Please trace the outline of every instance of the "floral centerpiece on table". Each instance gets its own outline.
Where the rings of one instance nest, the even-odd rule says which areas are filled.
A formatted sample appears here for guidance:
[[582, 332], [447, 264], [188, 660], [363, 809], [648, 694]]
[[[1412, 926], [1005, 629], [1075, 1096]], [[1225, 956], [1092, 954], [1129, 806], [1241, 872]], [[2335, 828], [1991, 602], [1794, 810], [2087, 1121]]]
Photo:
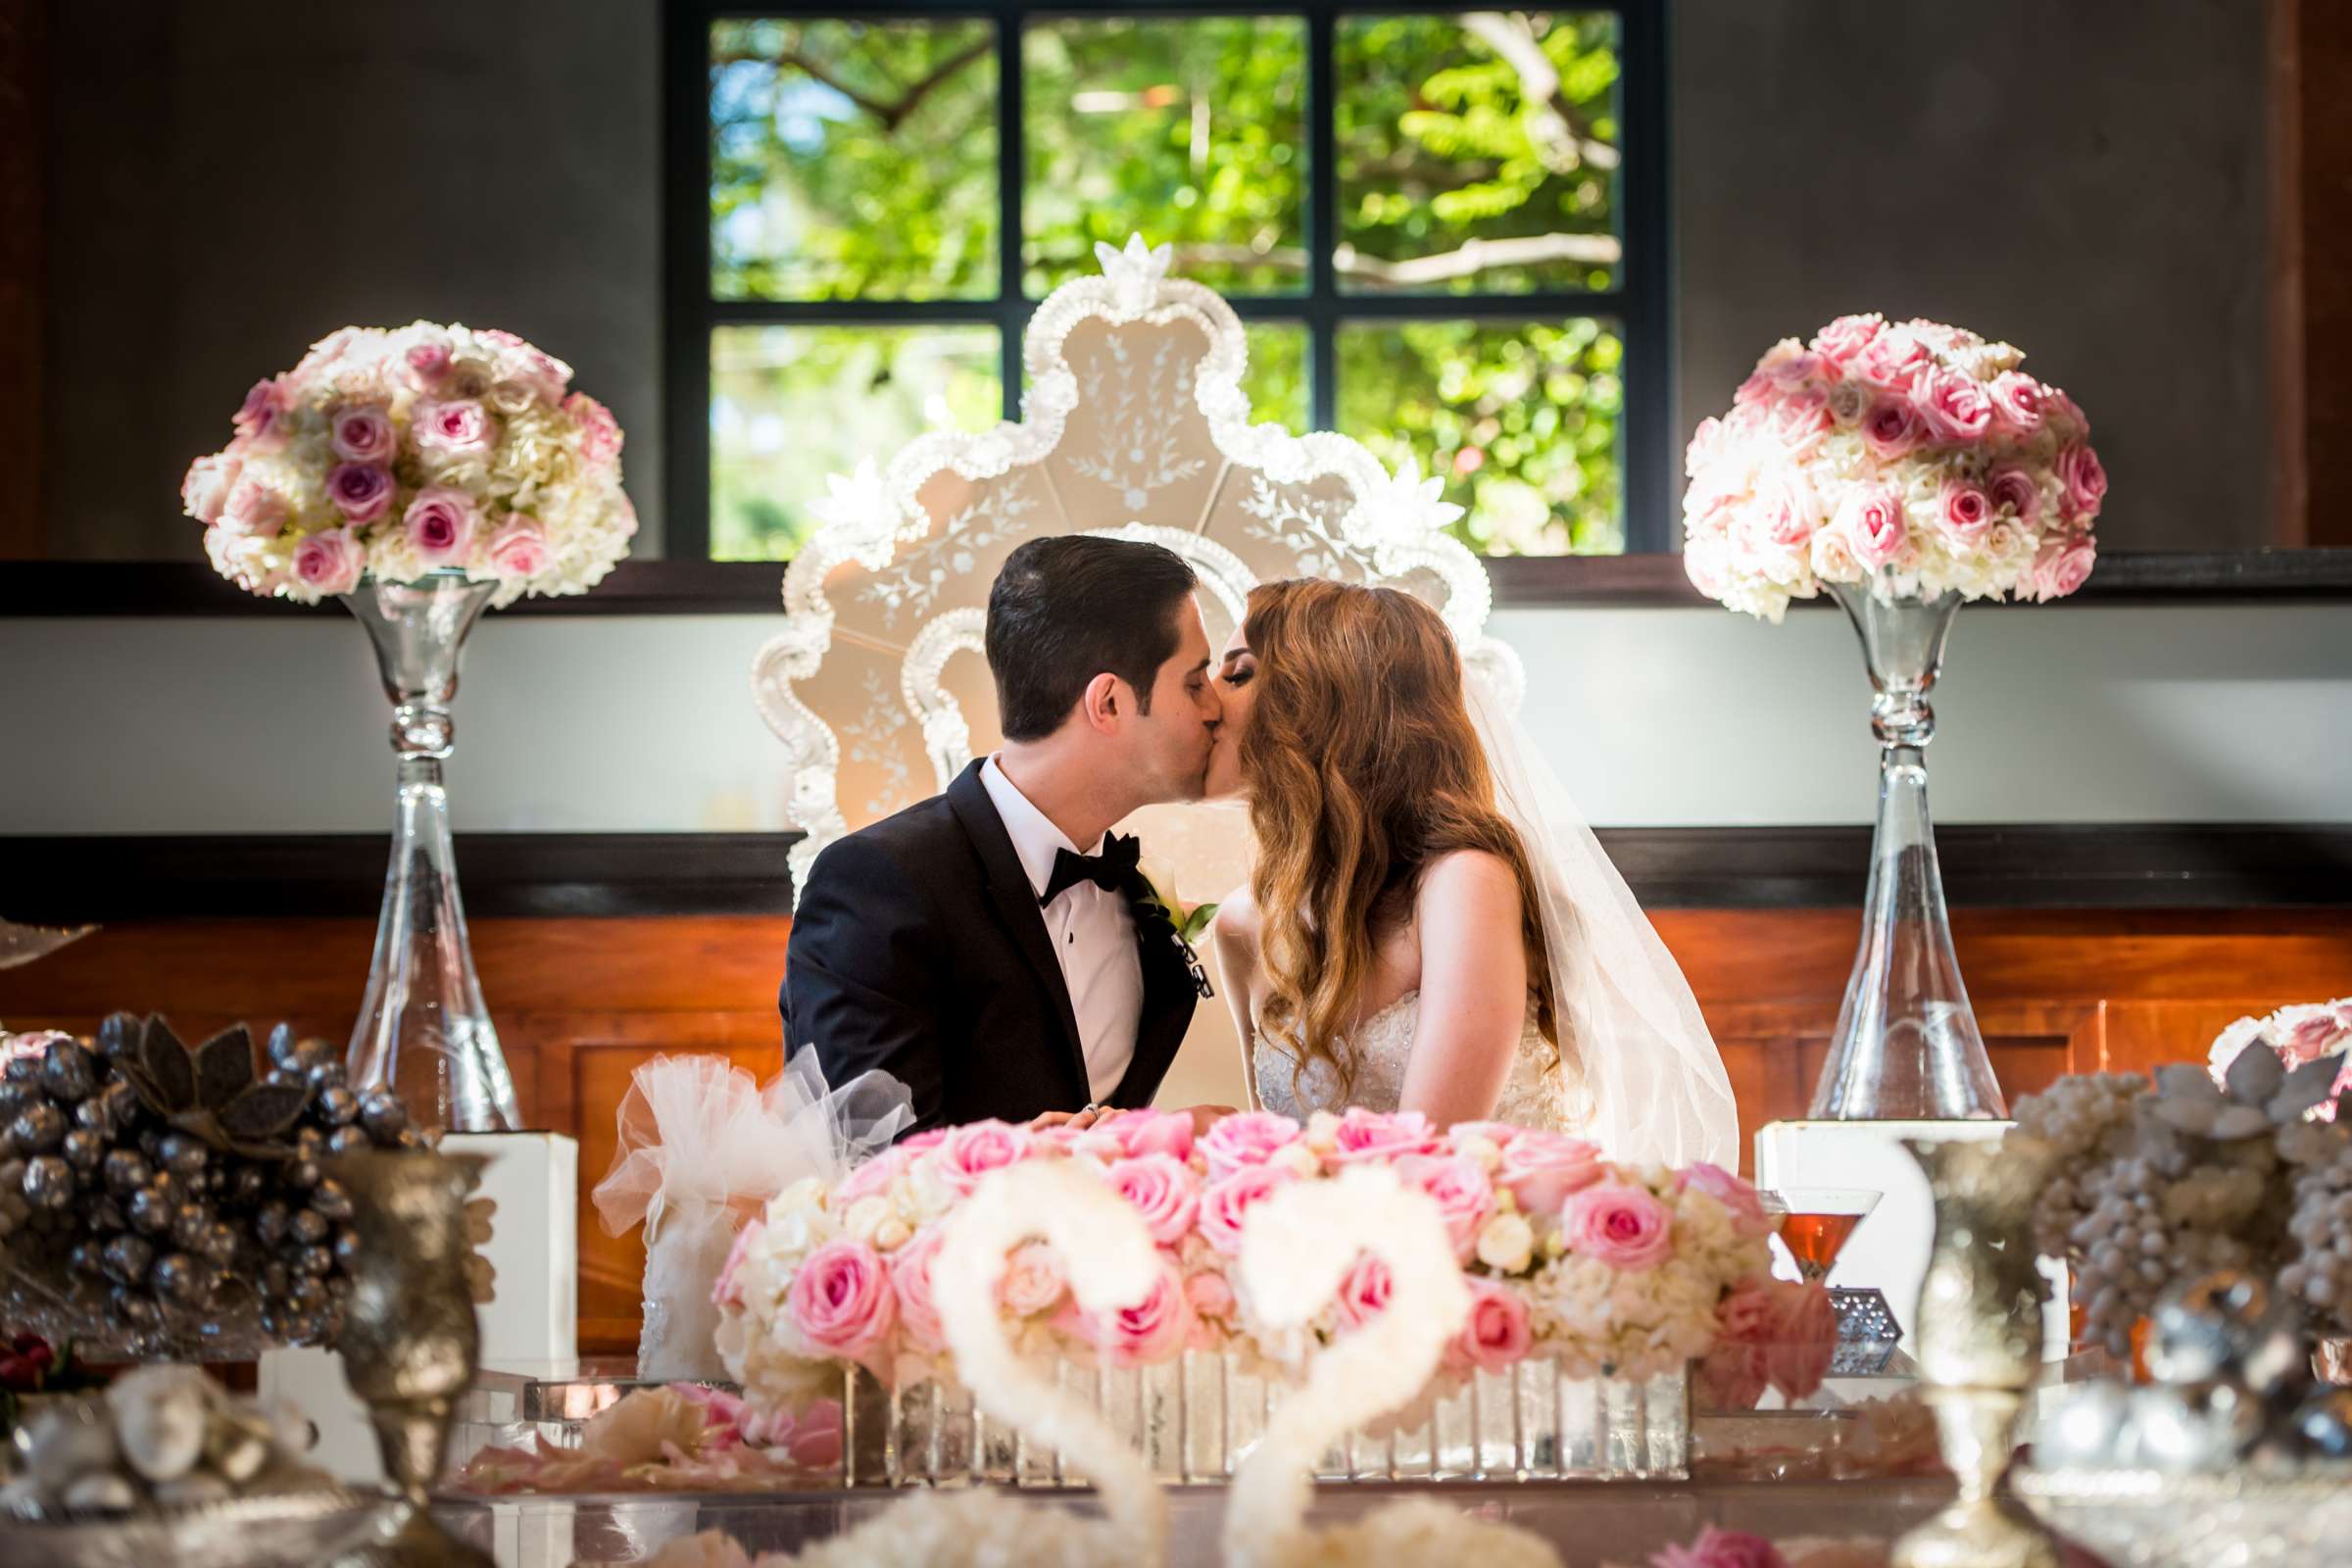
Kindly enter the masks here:
[[1791, 599], [1814, 598], [1825, 584], [1869, 584], [1880, 597], [2056, 599], [2079, 589], [2096, 559], [2092, 530], [2108, 485], [2084, 415], [2067, 394], [2021, 371], [2022, 352], [1956, 327], [1919, 319], [1893, 325], [1875, 314], [1839, 317], [1807, 342], [1787, 338], [1764, 355], [1725, 416], [1701, 421], [1688, 449], [1685, 562], [1691, 582], [1727, 607], [1778, 621]]
[[364, 576], [409, 582], [445, 569], [500, 584], [491, 602], [586, 591], [623, 556], [638, 524], [619, 474], [622, 432], [602, 403], [569, 387], [571, 368], [512, 333], [420, 321], [397, 330], [346, 327], [319, 341], [292, 370], [255, 383], [234, 418], [235, 437], [222, 452], [195, 460], [181, 486], [185, 512], [204, 524], [207, 555], [220, 574], [251, 592], [309, 602], [354, 590]]
[[1262, 1111], [1226, 1117], [1198, 1139], [1185, 1113], [1130, 1112], [1076, 1132], [981, 1122], [910, 1137], [831, 1188], [810, 1179], [783, 1192], [739, 1236], [717, 1285], [719, 1352], [756, 1408], [790, 1408], [836, 1390], [844, 1362], [901, 1386], [949, 1376], [930, 1277], [945, 1219], [989, 1171], [1027, 1160], [1070, 1160], [1090, 1167], [1134, 1206], [1159, 1247], [1165, 1277], [1142, 1304], [1100, 1318], [1077, 1309], [1052, 1248], [1035, 1242], [1014, 1253], [1000, 1292], [1017, 1345], [1041, 1356], [1138, 1366], [1168, 1362], [1189, 1349], [1235, 1353], [1259, 1374], [1294, 1377], [1318, 1348], [1385, 1308], [1392, 1284], [1382, 1263], [1363, 1256], [1329, 1306], [1303, 1329], [1276, 1335], [1259, 1326], [1232, 1269], [1251, 1208], [1287, 1183], [1328, 1180], [1352, 1163], [1382, 1162], [1438, 1202], [1473, 1294], [1473, 1309], [1442, 1375], [1455, 1382], [1537, 1355], [1558, 1361], [1563, 1377], [1644, 1380], [1707, 1355], [1725, 1334], [1797, 1320], [1818, 1334], [1809, 1384], [1818, 1385], [1834, 1347], [1834, 1321], [1780, 1307], [1778, 1296], [1820, 1297], [1769, 1279], [1769, 1220], [1750, 1185], [1711, 1165], [1677, 1170], [1612, 1164], [1592, 1144], [1546, 1132], [1480, 1122], [1438, 1134], [1423, 1117], [1353, 1110], [1299, 1122]]
[[843, 1410], [837, 1402], [821, 1400], [795, 1414], [756, 1416], [740, 1396], [722, 1389], [684, 1383], [634, 1390], [588, 1420], [576, 1447], [559, 1446], [536, 1435], [528, 1447], [492, 1446], [474, 1453], [452, 1479], [455, 1491], [495, 1495], [629, 1492], [765, 1492], [822, 1483], [838, 1473], [842, 1456]]
[[2154, 1079], [2115, 1074], [2069, 1076], [2019, 1102], [2003, 1147], [2046, 1171], [2035, 1200], [2034, 1226], [2036, 1250], [2067, 1262], [2087, 1333], [2119, 1356], [2128, 1352], [2132, 1329], [2171, 1285], [2229, 1268], [2273, 1278], [2323, 1333], [2352, 1332], [2352, 1127], [2308, 1114], [2332, 1095], [2337, 1078], [2334, 1059], [2321, 1056], [2289, 1072], [2273, 1051], [2238, 1052], [2219, 1084], [2203, 1066], [2181, 1062], [2159, 1068]]
[[2327, 1003], [2286, 1005], [2264, 1017], [2241, 1017], [2219, 1034], [2208, 1057], [2216, 1079], [2226, 1081], [2227, 1070], [2243, 1051], [2258, 1044], [2274, 1053], [2290, 1071], [2325, 1057], [2337, 1061], [2342, 1068], [2328, 1095], [2309, 1112], [2317, 1119], [2333, 1120], [2336, 1108], [2335, 1098], [2352, 1089], [2352, 997]]

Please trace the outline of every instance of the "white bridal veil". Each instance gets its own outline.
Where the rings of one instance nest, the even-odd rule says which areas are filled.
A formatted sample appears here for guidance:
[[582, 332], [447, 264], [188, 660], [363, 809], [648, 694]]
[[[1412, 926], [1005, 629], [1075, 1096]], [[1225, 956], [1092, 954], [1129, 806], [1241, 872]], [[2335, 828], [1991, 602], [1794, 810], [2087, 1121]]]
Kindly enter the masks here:
[[1466, 701], [1490, 761], [1500, 807], [1522, 837], [1538, 880], [1569, 1102], [1566, 1120], [1618, 1160], [1676, 1164], [1708, 1161], [1736, 1171], [1739, 1158], [1738, 1113], [1726, 1069], [1685, 977], [1558, 777], [1537, 751], [1531, 737], [1474, 672], [1465, 679]]

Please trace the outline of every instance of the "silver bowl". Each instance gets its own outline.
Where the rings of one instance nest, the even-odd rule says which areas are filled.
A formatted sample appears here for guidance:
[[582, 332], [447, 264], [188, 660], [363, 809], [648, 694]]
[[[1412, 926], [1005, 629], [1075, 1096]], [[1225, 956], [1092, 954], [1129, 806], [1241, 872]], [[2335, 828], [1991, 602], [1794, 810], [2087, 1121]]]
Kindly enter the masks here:
[[250, 1496], [149, 1513], [116, 1514], [77, 1513], [52, 1519], [0, 1513], [0, 1562], [59, 1568], [312, 1568], [393, 1535], [403, 1519], [405, 1504], [389, 1492], [324, 1488]]
[[2265, 1473], [2248, 1470], [2182, 1474], [2141, 1469], [2020, 1469], [2010, 1477], [2010, 1488], [2047, 1526], [2097, 1553], [2115, 1568], [2326, 1568], [2343, 1563], [2352, 1534], [2352, 1465], [2313, 1465], [2296, 1471]]

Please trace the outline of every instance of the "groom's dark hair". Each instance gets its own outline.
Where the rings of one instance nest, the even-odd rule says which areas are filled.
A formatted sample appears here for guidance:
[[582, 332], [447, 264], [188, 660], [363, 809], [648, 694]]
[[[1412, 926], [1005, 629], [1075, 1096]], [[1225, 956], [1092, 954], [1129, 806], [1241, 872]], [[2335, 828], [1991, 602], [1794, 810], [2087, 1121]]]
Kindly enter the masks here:
[[1148, 713], [1156, 671], [1175, 652], [1178, 643], [1177, 609], [1197, 588], [1197, 575], [1183, 558], [1156, 544], [1065, 534], [1029, 540], [1008, 555], [990, 591], [984, 649], [997, 687], [1002, 734], [1015, 743], [1042, 739], [1057, 729], [1095, 676], [1113, 673], [1135, 689], [1139, 709]]

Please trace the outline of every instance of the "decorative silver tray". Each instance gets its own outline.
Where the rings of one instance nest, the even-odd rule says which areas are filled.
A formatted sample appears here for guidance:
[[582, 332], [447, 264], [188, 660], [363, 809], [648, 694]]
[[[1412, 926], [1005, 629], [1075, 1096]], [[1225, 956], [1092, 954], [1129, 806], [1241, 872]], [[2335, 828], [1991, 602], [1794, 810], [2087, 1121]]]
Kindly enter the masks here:
[[48, 1522], [0, 1512], [0, 1563], [58, 1568], [313, 1568], [395, 1534], [406, 1506], [388, 1492], [323, 1488], [232, 1499], [153, 1513], [114, 1516], [85, 1515]]
[[2185, 1474], [2139, 1470], [2019, 1470], [2010, 1477], [2010, 1488], [2045, 1524], [2104, 1557], [2113, 1568], [2337, 1568], [2352, 1557], [2352, 1464], [2274, 1474], [2243, 1470], [2218, 1474]]

